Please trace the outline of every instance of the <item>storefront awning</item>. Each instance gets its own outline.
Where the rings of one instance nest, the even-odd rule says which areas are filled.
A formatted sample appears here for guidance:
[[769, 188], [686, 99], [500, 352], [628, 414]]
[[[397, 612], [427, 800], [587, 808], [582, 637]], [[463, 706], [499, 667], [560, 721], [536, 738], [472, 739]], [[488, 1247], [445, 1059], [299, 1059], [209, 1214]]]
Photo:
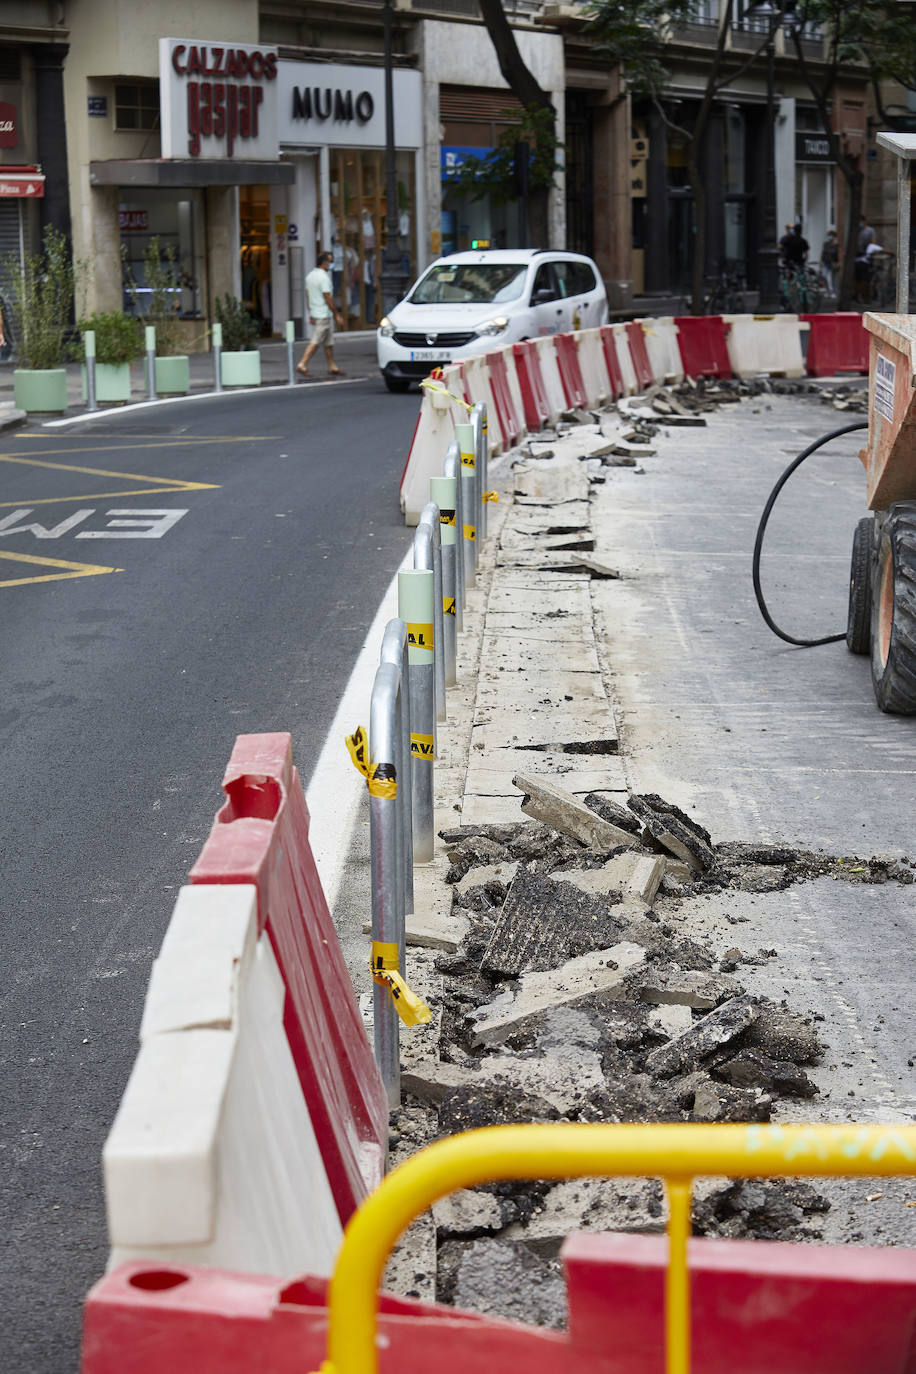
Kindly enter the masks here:
[[184, 188], [261, 184], [279, 185], [294, 183], [295, 169], [291, 163], [279, 161], [269, 162], [222, 159], [147, 159], [96, 161], [90, 162], [90, 184], [94, 186], [112, 185], [121, 187]]
[[0, 172], [0, 200], [8, 198], [42, 198], [44, 194], [45, 176], [40, 173], [19, 169], [15, 172]]

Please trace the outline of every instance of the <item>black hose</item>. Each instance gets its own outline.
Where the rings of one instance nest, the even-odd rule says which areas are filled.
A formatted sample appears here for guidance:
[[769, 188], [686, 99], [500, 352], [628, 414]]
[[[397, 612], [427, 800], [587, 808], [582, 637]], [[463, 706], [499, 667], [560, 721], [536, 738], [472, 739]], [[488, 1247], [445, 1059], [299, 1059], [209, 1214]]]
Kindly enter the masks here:
[[868, 421], [859, 421], [836, 429], [814, 442], [794, 459], [780, 476], [767, 501], [758, 526], [753, 557], [753, 582], [757, 603], [764, 620], [773, 633], [788, 643], [802, 647], [812, 647], [835, 642], [845, 639], [845, 632], [815, 639], [802, 639], [791, 636], [778, 627], [770, 615], [765, 602], [760, 582], [760, 560], [764, 533], [770, 515], [780, 491], [788, 479], [804, 460], [831, 440], [851, 432], [867, 428]]

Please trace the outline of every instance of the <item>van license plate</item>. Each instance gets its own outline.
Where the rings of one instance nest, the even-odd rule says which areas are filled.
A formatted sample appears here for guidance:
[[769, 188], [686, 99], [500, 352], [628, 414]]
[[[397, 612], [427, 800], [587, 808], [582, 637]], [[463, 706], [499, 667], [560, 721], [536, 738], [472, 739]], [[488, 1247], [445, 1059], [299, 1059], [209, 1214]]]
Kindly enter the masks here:
[[451, 356], [450, 352], [436, 349], [420, 349], [411, 351], [411, 360], [416, 361], [451, 361]]

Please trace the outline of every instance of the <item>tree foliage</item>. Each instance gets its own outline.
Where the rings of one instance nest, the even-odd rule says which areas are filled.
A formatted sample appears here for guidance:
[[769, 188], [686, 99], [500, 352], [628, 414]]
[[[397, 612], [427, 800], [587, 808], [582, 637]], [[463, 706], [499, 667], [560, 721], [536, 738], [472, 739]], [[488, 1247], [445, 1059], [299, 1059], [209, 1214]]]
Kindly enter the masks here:
[[516, 145], [521, 141], [530, 147], [529, 182], [532, 191], [547, 191], [554, 183], [556, 152], [555, 120], [541, 107], [531, 106], [526, 109], [519, 121], [517, 109], [500, 112], [506, 120], [517, 120], [499, 135], [497, 147], [483, 158], [473, 155], [465, 157], [450, 182], [473, 201], [490, 195], [496, 203], [503, 204], [519, 197], [515, 176]]

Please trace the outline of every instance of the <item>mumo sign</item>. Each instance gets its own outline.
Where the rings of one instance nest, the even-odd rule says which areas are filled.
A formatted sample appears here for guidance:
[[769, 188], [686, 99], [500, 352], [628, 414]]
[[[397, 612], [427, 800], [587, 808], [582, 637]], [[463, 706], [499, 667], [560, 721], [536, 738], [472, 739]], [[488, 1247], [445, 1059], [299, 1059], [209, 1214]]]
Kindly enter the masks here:
[[297, 120], [309, 120], [313, 118], [321, 122], [329, 120], [351, 122], [355, 119], [358, 124], [363, 125], [371, 121], [376, 106], [372, 94], [364, 89], [354, 96], [352, 90], [333, 89], [329, 87], [293, 87], [292, 93], [292, 119]]
[[275, 48], [163, 38], [159, 47], [162, 156], [166, 158], [276, 158], [278, 151], [276, 117], [277, 52]]

